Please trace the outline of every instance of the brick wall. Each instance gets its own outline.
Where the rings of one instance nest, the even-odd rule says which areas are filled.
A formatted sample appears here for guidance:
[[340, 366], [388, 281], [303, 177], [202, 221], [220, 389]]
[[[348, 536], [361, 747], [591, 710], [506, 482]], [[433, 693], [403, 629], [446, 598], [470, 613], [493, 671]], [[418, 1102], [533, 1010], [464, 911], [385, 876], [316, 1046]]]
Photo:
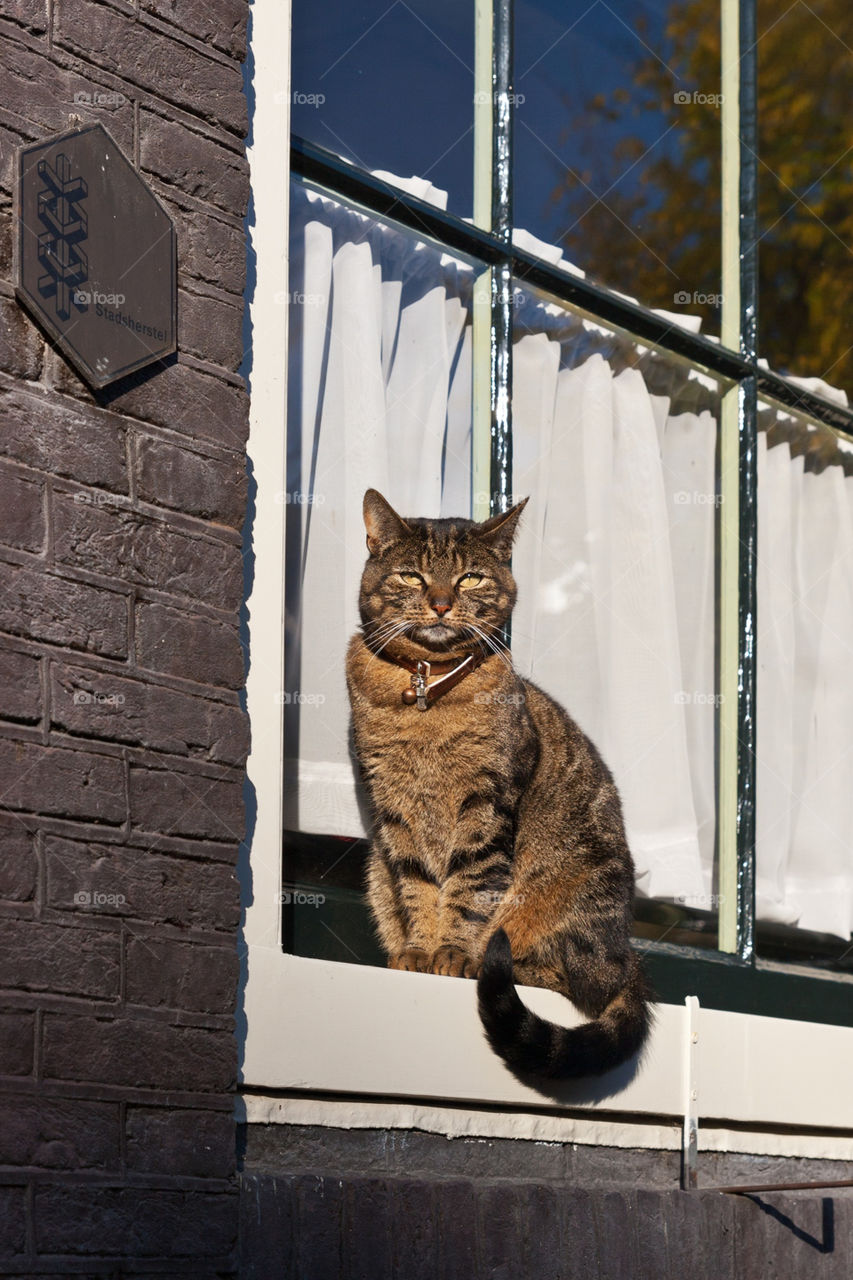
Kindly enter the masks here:
[[[246, 394], [240, 377], [245, 249], [242, 222], [249, 187], [243, 145], [246, 111], [241, 74], [248, 6], [245, 0], [110, 0], [0, 0], [0, 662], [0, 1015], [0, 1273], [231, 1275], [237, 1223], [233, 1117], [238, 900], [234, 861], [243, 829], [242, 785], [248, 726], [238, 701], [244, 671], [238, 626], [243, 580], [240, 531], [245, 509]], [[170, 211], [178, 229], [179, 357], [94, 397], [19, 307], [13, 296], [11, 194], [16, 147], [75, 125], [104, 123]]]

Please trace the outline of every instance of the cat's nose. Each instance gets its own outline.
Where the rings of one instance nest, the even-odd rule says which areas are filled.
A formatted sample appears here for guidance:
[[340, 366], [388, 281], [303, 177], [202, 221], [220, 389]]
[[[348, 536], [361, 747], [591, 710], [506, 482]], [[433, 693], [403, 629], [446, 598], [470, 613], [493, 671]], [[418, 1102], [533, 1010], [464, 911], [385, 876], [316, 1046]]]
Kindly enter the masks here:
[[443, 596], [431, 597], [429, 602], [432, 609], [441, 617], [450, 610], [452, 606], [452, 602], [449, 597]]

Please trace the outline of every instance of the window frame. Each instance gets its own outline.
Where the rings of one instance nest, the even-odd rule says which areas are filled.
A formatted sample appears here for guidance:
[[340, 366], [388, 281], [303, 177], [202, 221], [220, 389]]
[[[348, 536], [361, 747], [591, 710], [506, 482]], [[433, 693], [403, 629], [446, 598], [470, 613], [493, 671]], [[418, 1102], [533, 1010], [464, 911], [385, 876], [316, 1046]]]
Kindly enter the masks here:
[[[709, 1061], [724, 1061], [725, 1035], [741, 1035], [761, 1079], [778, 1060], [780, 1042], [792, 1065], [766, 1111], [736, 1083], [713, 1102], [725, 1119], [834, 1127], [841, 1087], [825, 1117], [790, 1109], [820, 1062], [802, 1050], [802, 1022], [822, 1023], [838, 1061], [853, 1055], [850, 979], [761, 962], [754, 947], [756, 429], [759, 394], [853, 436], [853, 415], [757, 365], [755, 217], [755, 0], [723, 0], [723, 86], [735, 84], [739, 112], [724, 171], [737, 176], [737, 198], [725, 200], [724, 272], [738, 301], [735, 327], [730, 303], [721, 344], [690, 333], [605, 288], [552, 267], [512, 244], [509, 165], [501, 168], [491, 196], [500, 206], [489, 230], [465, 223], [349, 165], [316, 145], [289, 137], [290, 5], [260, 0], [253, 9], [253, 134], [249, 150], [254, 212], [249, 234], [252, 347], [249, 457], [255, 501], [251, 534], [250, 651], [247, 696], [253, 744], [247, 767], [250, 823], [240, 863], [245, 912], [242, 938], [243, 1004], [239, 1020], [244, 1088], [321, 1090], [482, 1101], [509, 1107], [566, 1107], [523, 1088], [494, 1059], [480, 1037], [472, 985], [285, 955], [281, 946], [283, 760], [284, 608], [285, 449], [288, 262], [286, 247], [291, 173], [493, 268], [489, 332], [493, 368], [503, 371], [489, 398], [491, 510], [505, 509], [512, 486], [511, 393], [511, 360], [511, 283], [514, 276], [595, 317], [733, 381], [721, 427], [733, 466], [726, 480], [731, 518], [727, 568], [729, 665], [722, 672], [735, 714], [722, 736], [721, 765], [728, 779], [720, 794], [733, 904], [715, 953], [651, 943], [645, 951], [662, 1006], [647, 1061], [636, 1080], [625, 1082], [610, 1110], [676, 1116], [687, 1115], [682, 1077], [671, 1066], [688, 1061], [686, 991], [699, 996], [709, 1036]], [[509, 136], [511, 0], [494, 0], [492, 148], [506, 154]], [[417, 1070], [392, 1053], [390, 1068], [376, 1049], [391, 1047], [400, 1022], [386, 1019], [365, 1048], [347, 1010], [374, 1010], [378, 1002], [396, 1009], [413, 1035], [426, 1028]], [[527, 992], [532, 1005], [544, 1000], [551, 1016], [563, 1021], [565, 1003], [549, 992]], [[568, 1105], [607, 1109], [607, 1100], [594, 1092]], [[455, 1063], [462, 1083], [453, 1087], [446, 1063]], [[648, 1081], [662, 1072], [656, 1092]]]

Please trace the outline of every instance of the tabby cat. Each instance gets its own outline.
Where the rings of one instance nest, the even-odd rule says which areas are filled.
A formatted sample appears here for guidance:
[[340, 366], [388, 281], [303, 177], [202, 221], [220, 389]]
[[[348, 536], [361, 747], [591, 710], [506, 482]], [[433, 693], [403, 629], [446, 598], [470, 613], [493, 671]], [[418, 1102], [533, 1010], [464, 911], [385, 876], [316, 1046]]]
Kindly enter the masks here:
[[[526, 501], [489, 520], [401, 518], [380, 493], [370, 488], [363, 499], [368, 551], [360, 589], [361, 628], [348, 647], [347, 672], [356, 750], [374, 810], [375, 826], [368, 866], [368, 899], [391, 968], [477, 979], [480, 1015], [491, 1046], [516, 1074], [557, 1078], [582, 1077], [611, 1069], [641, 1049], [649, 1028], [648, 992], [640, 962], [629, 944], [634, 877], [616, 785], [593, 744], [560, 706], [515, 670], [499, 638], [517, 597], [510, 566], [513, 537]], [[515, 992], [514, 981], [562, 992], [590, 1021], [568, 1030], [533, 1015]]]

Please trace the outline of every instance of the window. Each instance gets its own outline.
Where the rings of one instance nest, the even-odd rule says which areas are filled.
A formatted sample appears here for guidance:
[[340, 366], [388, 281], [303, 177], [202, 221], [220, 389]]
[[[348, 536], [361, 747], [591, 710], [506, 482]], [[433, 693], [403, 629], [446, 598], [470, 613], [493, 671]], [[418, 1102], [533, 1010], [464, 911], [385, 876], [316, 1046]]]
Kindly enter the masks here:
[[[521, 595], [512, 630], [515, 661], [561, 699], [604, 750], [621, 786], [638, 873], [637, 935], [662, 1001], [680, 1002], [690, 992], [716, 1008], [848, 1024], [852, 866], [847, 848], [853, 819], [838, 783], [849, 722], [849, 488], [851, 415], [833, 385], [770, 371], [754, 326], [757, 287], [752, 3], [717, 9], [706, 3], [648, 7], [643, 27], [634, 7], [610, 7], [613, 27], [568, 28], [558, 63], [547, 45], [560, 9], [517, 1], [514, 36], [531, 102], [513, 76], [511, 7], [383, 5], [366, 15], [333, 4], [293, 6], [293, 87], [269, 59], [259, 58], [256, 100], [293, 106], [290, 184], [260, 163], [285, 145], [286, 109], [255, 140], [258, 276], [252, 409], [258, 495], [252, 625], [253, 782], [259, 799], [252, 854], [247, 1015], [269, 1016], [263, 991], [280, 990], [284, 963], [299, 1012], [322, 1006], [347, 1026], [322, 1031], [309, 1056], [315, 1065], [340, 1037], [381, 1034], [364, 1012], [378, 994], [404, 1017], [403, 976], [384, 971], [360, 895], [367, 825], [352, 771], [342, 664], [363, 556], [360, 495], [373, 484], [407, 513], [488, 515], [523, 493], [534, 497], [515, 561]], [[436, 1097], [525, 1098], [477, 1059], [462, 1086], [433, 1063], [402, 1091]], [[289, 1075], [323, 1088], [393, 1092], [394, 1064], [365, 1080], [367, 1052], [309, 1071], [294, 1045]], [[543, 147], [574, 177], [592, 168], [586, 207], [576, 178], [561, 196], [575, 221], [567, 232], [552, 217]], [[565, 135], [532, 137], [535, 95], [565, 104]], [[455, 1028], [469, 1016], [465, 985], [423, 979], [418, 992], [438, 992]], [[598, 49], [603, 80], [588, 131], [577, 130], [596, 77], [571, 78], [587, 47]], [[672, 101], [634, 136], [627, 117], [665, 83]], [[250, 1056], [257, 1083], [276, 1081], [272, 1050], [256, 1037]], [[281, 225], [262, 220], [262, 208], [290, 211], [290, 275], [280, 259]], [[689, 208], [706, 195], [694, 235], [683, 232], [677, 177]], [[639, 1080], [627, 1106], [667, 1112]], [[637, 173], [610, 192], [611, 167], [634, 157]], [[654, 266], [656, 235], [676, 245], [667, 270]], [[280, 365], [289, 321], [286, 424]], [[624, 239], [609, 256], [607, 229], [622, 220]], [[278, 21], [259, 7], [255, 39]], [[642, 255], [629, 247], [648, 231]]]

